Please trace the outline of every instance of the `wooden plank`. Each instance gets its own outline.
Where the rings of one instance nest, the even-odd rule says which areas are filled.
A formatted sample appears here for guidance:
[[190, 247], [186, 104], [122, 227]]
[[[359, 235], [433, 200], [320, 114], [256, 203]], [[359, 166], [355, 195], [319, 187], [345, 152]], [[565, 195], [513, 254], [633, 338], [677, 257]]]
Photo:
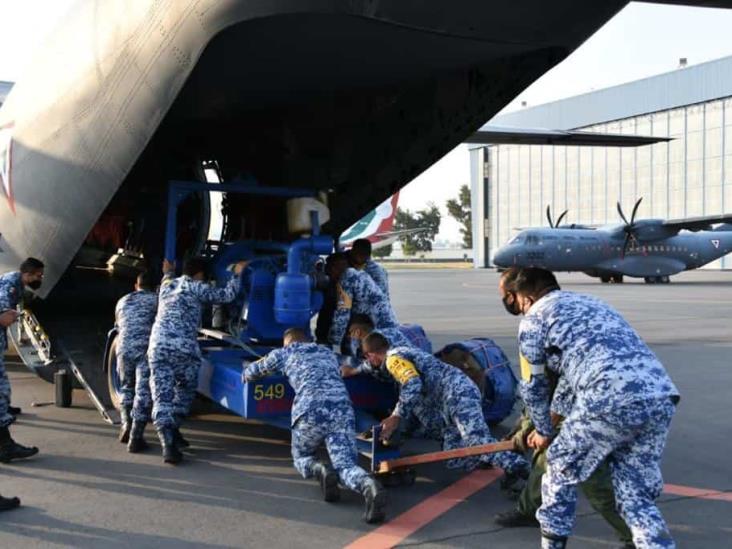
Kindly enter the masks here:
[[379, 463], [379, 473], [387, 473], [398, 469], [416, 465], [448, 460], [453, 459], [493, 453], [504, 451], [511, 451], [515, 448], [512, 440], [498, 442], [482, 445], [428, 453], [389, 460], [384, 460]]

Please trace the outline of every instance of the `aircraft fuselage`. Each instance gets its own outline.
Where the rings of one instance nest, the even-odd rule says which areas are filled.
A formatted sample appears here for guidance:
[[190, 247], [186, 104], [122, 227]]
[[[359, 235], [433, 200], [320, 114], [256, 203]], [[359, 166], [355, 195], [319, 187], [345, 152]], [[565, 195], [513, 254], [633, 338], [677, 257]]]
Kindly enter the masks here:
[[495, 265], [506, 268], [514, 266], [543, 268], [554, 271], [580, 271], [592, 276], [601, 277], [615, 275], [624, 275], [632, 277], [666, 277], [684, 271], [698, 268], [732, 252], [732, 231], [714, 231], [682, 232], [674, 236], [650, 241], [632, 241], [623, 257], [624, 233], [621, 226], [598, 229], [532, 229], [523, 231], [496, 252], [493, 259]]

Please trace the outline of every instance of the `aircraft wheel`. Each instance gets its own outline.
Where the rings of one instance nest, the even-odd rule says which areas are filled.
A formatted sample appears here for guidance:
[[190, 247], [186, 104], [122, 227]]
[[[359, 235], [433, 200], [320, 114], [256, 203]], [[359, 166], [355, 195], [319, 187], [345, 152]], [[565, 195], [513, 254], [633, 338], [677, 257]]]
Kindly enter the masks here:
[[660, 282], [665, 284], [669, 284], [670, 282], [670, 277], [666, 275], [667, 276], [664, 276], [660, 277]]
[[600, 279], [603, 284], [606, 284], [611, 282], [611, 276], [601, 276]]
[[649, 284], [653, 284], [656, 283], [656, 278], [654, 277], [644, 277], [644, 279], [645, 283]]
[[623, 283], [624, 278], [622, 274], [618, 274], [620, 275], [612, 275], [611, 278], [611, 282], [616, 283], [618, 284]]
[[121, 406], [122, 396], [122, 380], [119, 375], [117, 367], [117, 338], [111, 343], [107, 367], [107, 374], [108, 388], [110, 399], [115, 409], [119, 410]]

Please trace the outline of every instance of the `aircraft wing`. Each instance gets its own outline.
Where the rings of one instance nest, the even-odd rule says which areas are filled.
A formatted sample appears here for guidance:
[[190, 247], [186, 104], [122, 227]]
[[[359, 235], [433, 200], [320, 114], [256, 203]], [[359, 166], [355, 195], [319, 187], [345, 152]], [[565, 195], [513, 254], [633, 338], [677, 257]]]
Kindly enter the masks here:
[[662, 223], [663, 227], [673, 230], [679, 231], [681, 230], [698, 231], [711, 229], [712, 225], [727, 223], [732, 223], [732, 214], [723, 214], [721, 215], [704, 216], [681, 219], [668, 220]]
[[612, 134], [583, 131], [570, 131], [536, 128], [523, 128], [486, 124], [464, 141], [470, 144], [517, 144], [540, 145], [567, 145], [600, 146], [633, 147], [647, 145], [672, 140], [667, 137], [646, 136], [619, 134]]

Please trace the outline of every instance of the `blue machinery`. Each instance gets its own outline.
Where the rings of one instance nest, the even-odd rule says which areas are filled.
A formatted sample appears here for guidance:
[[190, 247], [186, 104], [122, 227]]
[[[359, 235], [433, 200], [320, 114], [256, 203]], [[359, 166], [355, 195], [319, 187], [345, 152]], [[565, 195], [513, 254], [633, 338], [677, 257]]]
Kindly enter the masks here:
[[[318, 212], [312, 211], [311, 216], [312, 236], [298, 239], [291, 243], [281, 243], [245, 241], [221, 245], [212, 261], [219, 284], [229, 275], [228, 266], [241, 260], [250, 261], [242, 276], [242, 292], [229, 313], [245, 316], [246, 326], [236, 336], [213, 330], [201, 330], [204, 338], [200, 340], [204, 360], [199, 375], [198, 391], [229, 410], [247, 419], [256, 419], [281, 428], [290, 429], [290, 414], [294, 393], [285, 377], [275, 376], [249, 383], [242, 380], [243, 367], [248, 363], [261, 357], [279, 344], [286, 328], [296, 326], [309, 330], [310, 321], [322, 306], [322, 292], [317, 289], [317, 274], [315, 266], [320, 256], [330, 254], [334, 246], [333, 237], [319, 234]], [[165, 248], [165, 255], [170, 261], [176, 258], [177, 207], [190, 195], [197, 192], [221, 192], [294, 198], [315, 196], [314, 190], [172, 181], [169, 188]], [[397, 396], [393, 387], [368, 376], [357, 376], [344, 380], [351, 396], [356, 413], [357, 432], [364, 432], [379, 424], [374, 414], [393, 408]], [[381, 447], [377, 436], [369, 440], [359, 440], [359, 451], [371, 458], [374, 472], [380, 460], [398, 457], [398, 450]], [[256, 249], [268, 249], [268, 255], [256, 255]]]
[[[240, 295], [228, 311], [238, 327], [225, 332], [203, 329], [199, 340], [204, 360], [199, 373], [198, 392], [244, 418], [256, 419], [281, 428], [290, 429], [290, 414], [294, 393], [284, 376], [274, 376], [248, 383], [241, 378], [245, 365], [259, 358], [280, 344], [285, 329], [296, 325], [309, 332], [311, 319], [320, 309], [323, 302], [318, 265], [321, 256], [333, 252], [333, 237], [320, 234], [318, 213], [310, 211], [311, 235], [289, 243], [246, 241], [220, 244], [212, 259], [216, 279], [221, 285], [232, 275], [229, 266], [243, 259], [249, 262], [243, 273]], [[362, 375], [344, 379], [354, 406], [357, 432], [371, 431], [371, 437], [358, 438], [358, 451], [370, 459], [372, 472], [377, 472], [381, 461], [400, 457], [398, 449], [384, 446], [378, 441], [380, 428], [377, 416], [393, 408], [397, 395], [393, 385]], [[517, 383], [505, 356], [496, 344], [487, 339], [474, 339], [453, 344], [442, 351], [458, 348], [470, 354], [484, 371], [491, 388], [484, 399], [484, 415], [488, 421], [498, 422], [511, 413]], [[165, 247], [165, 255], [170, 261], [176, 258], [177, 209], [184, 199], [196, 192], [221, 192], [293, 198], [315, 196], [311, 190], [180, 181], [171, 181], [169, 190]], [[411, 482], [415, 479], [412, 471], [393, 474], [397, 482]], [[105, 364], [111, 363], [114, 329], [108, 338]], [[430, 345], [419, 326], [403, 326], [407, 331], [422, 337]]]

